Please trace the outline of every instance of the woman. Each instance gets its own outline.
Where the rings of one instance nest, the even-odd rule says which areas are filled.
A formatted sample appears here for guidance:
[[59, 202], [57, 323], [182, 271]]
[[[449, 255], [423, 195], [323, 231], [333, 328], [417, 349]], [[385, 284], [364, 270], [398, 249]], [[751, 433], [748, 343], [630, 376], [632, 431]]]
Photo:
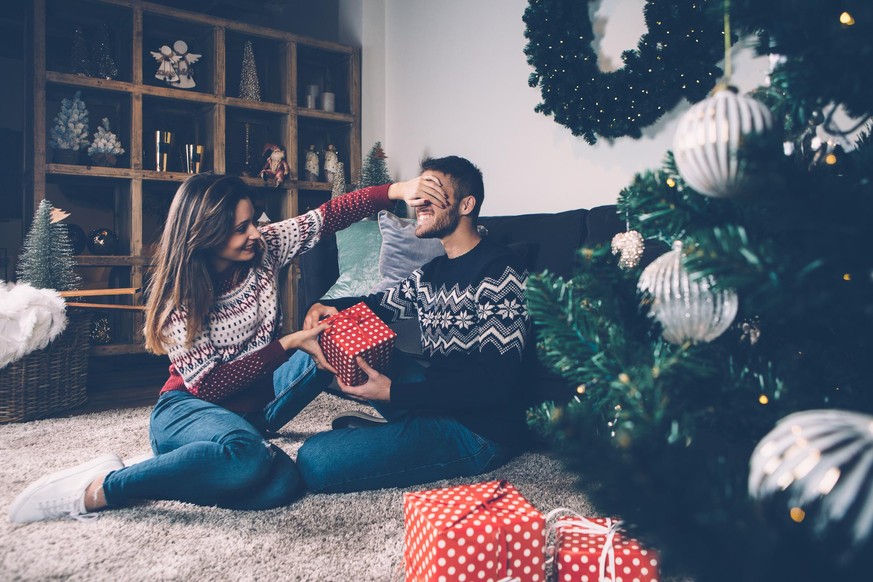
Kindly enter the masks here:
[[[304, 381], [315, 375], [335, 372], [325, 360], [316, 339], [326, 325], [281, 336], [278, 281], [280, 270], [324, 237], [388, 206], [391, 200], [404, 200], [411, 208], [429, 203], [445, 207], [447, 198], [441, 186], [420, 179], [364, 189], [341, 196], [306, 214], [257, 229], [253, 206], [239, 177], [195, 175], [182, 184], [173, 199], [154, 264], [155, 268], [148, 288], [144, 332], [146, 349], [156, 354], [169, 354], [170, 374], [150, 418], [151, 458], [125, 467], [118, 455], [108, 454], [73, 468], [45, 476], [24, 490], [10, 506], [10, 520], [24, 522], [86, 514], [109, 507], [120, 507], [140, 499], [163, 499], [240, 509], [266, 509], [290, 503], [302, 490], [300, 477], [292, 458], [266, 440], [266, 434], [278, 430], [314, 397], [306, 391], [322, 383]], [[312, 357], [288, 359], [299, 349]]]

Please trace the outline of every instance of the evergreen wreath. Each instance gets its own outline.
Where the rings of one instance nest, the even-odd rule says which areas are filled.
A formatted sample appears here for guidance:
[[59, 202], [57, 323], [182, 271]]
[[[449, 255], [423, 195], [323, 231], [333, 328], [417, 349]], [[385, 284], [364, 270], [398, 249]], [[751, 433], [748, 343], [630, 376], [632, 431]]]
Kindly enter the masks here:
[[693, 103], [705, 97], [723, 72], [716, 65], [725, 54], [720, 10], [721, 3], [713, 0], [647, 0], [643, 11], [648, 32], [641, 37], [637, 49], [623, 52], [624, 67], [614, 72], [600, 71], [592, 44], [594, 37], [588, 2], [577, 0], [531, 0], [524, 14], [527, 62], [536, 70], [529, 77], [530, 87], [540, 86], [543, 102], [535, 106], [535, 111], [553, 116], [556, 122], [569, 128], [575, 136], [581, 136], [592, 145], [598, 138], [640, 137], [642, 128], [649, 126], [670, 110], [684, 97]]

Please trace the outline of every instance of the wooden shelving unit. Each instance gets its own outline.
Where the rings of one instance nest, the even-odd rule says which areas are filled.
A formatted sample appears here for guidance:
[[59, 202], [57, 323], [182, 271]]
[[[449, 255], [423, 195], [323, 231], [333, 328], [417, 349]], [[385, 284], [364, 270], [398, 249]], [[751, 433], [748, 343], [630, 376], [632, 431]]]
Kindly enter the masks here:
[[[205, 145], [202, 171], [243, 175], [245, 154], [244, 127], [249, 126], [249, 158], [255, 171], [242, 179], [249, 185], [257, 216], [264, 210], [273, 221], [291, 217], [330, 196], [331, 185], [326, 182], [298, 181], [305, 151], [311, 143], [321, 153], [334, 143], [346, 168], [346, 180], [351, 182], [361, 173], [359, 52], [352, 47], [137, 0], [32, 0], [32, 91], [31, 196], [29, 213], [45, 198], [72, 214], [68, 220], [86, 231], [107, 227], [119, 235], [119, 245], [111, 255], [80, 254], [77, 259], [84, 277], [95, 287], [142, 288], [148, 281], [151, 254], [160, 234], [173, 192], [188, 176], [179, 160], [166, 171], [156, 170], [155, 130], [174, 131], [179, 141]], [[53, 163], [48, 145], [50, 129], [63, 97], [70, 97], [79, 90], [90, 112], [90, 136], [106, 116], [126, 150], [116, 167], [94, 166], [84, 154], [77, 164]], [[117, 79], [74, 74], [70, 56], [75, 28], [91, 33], [106, 32], [118, 70]], [[187, 90], [169, 86], [154, 77], [158, 65], [148, 53], [181, 39], [187, 42], [190, 52], [204, 55], [194, 67], [196, 87]], [[119, 332], [111, 344], [91, 347], [94, 355], [141, 352], [141, 314], [136, 310], [106, 309], [113, 314], [113, 329]], [[266, 142], [284, 145], [291, 172], [283, 186], [275, 189], [256, 176], [261, 164], [261, 153]], [[261, 90], [261, 102], [239, 98], [238, 90], [244, 42], [253, 42]], [[283, 278], [283, 305], [286, 329], [296, 328], [296, 265]], [[304, 107], [306, 86], [315, 84], [336, 94], [336, 112]], [[130, 306], [131, 298], [107, 297], [107, 301]], [[300, 204], [300, 193], [305, 193], [306, 204]]]

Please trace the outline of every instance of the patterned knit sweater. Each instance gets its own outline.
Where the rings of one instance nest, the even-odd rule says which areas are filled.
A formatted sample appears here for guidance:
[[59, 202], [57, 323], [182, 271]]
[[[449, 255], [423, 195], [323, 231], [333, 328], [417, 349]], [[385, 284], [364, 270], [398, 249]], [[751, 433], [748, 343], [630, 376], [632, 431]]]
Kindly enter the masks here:
[[281, 333], [281, 314], [279, 301], [278, 280], [280, 270], [300, 254], [310, 249], [324, 236], [347, 227], [361, 219], [389, 206], [388, 185], [367, 188], [338, 197], [305, 214], [260, 228], [266, 248], [260, 263], [251, 267], [241, 281], [231, 287], [221, 280], [214, 281], [217, 296], [206, 323], [189, 347], [184, 346], [187, 328], [187, 314], [184, 307], [177, 308], [168, 321], [165, 331], [169, 341], [170, 377], [160, 393], [172, 390], [186, 390], [196, 396], [239, 412], [249, 412], [259, 410], [274, 397], [272, 374], [289, 356], [278, 341]]
[[[389, 323], [401, 319], [417, 317], [421, 327], [423, 353], [430, 361], [424, 382], [408, 384], [391, 382], [391, 404], [400, 408], [451, 415], [478, 434], [508, 444], [518, 442], [525, 432], [524, 409], [528, 400], [524, 395], [527, 348], [531, 327], [525, 297], [528, 274], [519, 257], [506, 247], [483, 239], [478, 245], [464, 255], [451, 259], [444, 255], [432, 260], [393, 288], [362, 298], [380, 318]], [[343, 309], [361, 300], [350, 298], [323, 302]]]

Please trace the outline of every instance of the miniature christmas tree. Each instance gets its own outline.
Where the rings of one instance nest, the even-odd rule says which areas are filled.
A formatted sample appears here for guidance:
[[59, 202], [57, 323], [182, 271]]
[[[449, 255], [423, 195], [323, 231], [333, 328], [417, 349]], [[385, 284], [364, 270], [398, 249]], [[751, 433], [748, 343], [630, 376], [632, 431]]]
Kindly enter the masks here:
[[[386, 161], [387, 157], [383, 149], [380, 141], [376, 141], [363, 163], [358, 188], [370, 186], [381, 185], [392, 181], [388, 170]], [[399, 216], [406, 216], [408, 211], [406, 205], [403, 201], [398, 201], [394, 207], [393, 212]]]
[[256, 65], [251, 41], [246, 41], [244, 45], [244, 52], [242, 64], [242, 70], [240, 82], [239, 95], [241, 99], [257, 101], [261, 101], [260, 89]]
[[94, 139], [88, 150], [88, 154], [92, 159], [95, 164], [105, 166], [114, 166], [117, 162], [117, 157], [125, 152], [120, 143], [116, 135], [110, 131], [110, 124], [108, 118], [102, 118], [102, 124], [94, 135]]
[[341, 161], [337, 163], [337, 168], [332, 185], [332, 198], [345, 194], [344, 165]]
[[377, 141], [371, 149], [364, 161], [358, 186], [358, 188], [380, 185], [390, 182], [391, 178], [385, 161], [387, 157], [382, 147], [381, 142]]
[[78, 289], [82, 280], [74, 271], [76, 263], [73, 257], [73, 251], [66, 227], [60, 222], [66, 214], [57, 214], [57, 220], [53, 220], [53, 205], [47, 200], [43, 199], [40, 203], [29, 231], [25, 239], [17, 267], [17, 276], [19, 281], [26, 282], [37, 288], [54, 289], [60, 291]]
[[108, 26], [104, 24], [101, 29], [101, 34], [99, 39], [94, 48], [93, 52], [96, 70], [96, 76], [107, 79], [115, 79], [118, 75], [118, 68], [111, 50], [110, 35]]
[[81, 92], [77, 91], [72, 99], [66, 98], [62, 100], [61, 108], [54, 120], [49, 143], [51, 147], [59, 151], [76, 152], [88, 145], [89, 119], [85, 104], [81, 99]]
[[72, 46], [70, 52], [70, 68], [74, 74], [90, 76], [93, 66], [85, 37], [84, 31], [80, 26], [76, 26], [74, 30]]

